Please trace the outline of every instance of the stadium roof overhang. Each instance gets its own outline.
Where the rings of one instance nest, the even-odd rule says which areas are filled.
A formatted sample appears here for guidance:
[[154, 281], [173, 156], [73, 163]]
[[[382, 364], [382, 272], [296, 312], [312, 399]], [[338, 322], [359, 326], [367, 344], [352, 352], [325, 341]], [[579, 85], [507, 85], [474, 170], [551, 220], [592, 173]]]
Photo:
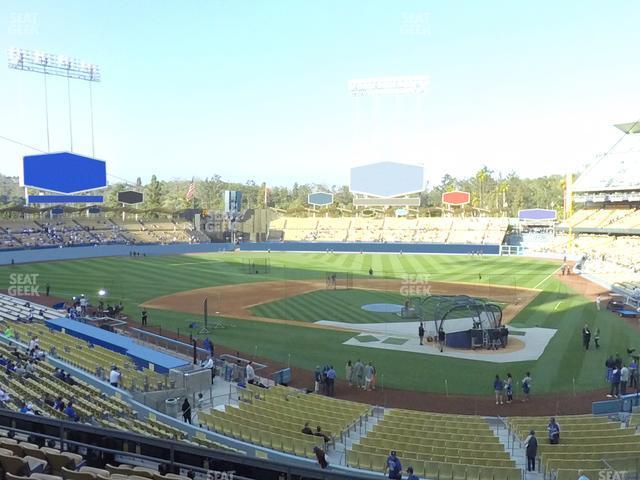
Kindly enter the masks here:
[[633, 134], [640, 133], [640, 121], [635, 121], [637, 122], [619, 124], [615, 124], [614, 126], [625, 133], [626, 134]]

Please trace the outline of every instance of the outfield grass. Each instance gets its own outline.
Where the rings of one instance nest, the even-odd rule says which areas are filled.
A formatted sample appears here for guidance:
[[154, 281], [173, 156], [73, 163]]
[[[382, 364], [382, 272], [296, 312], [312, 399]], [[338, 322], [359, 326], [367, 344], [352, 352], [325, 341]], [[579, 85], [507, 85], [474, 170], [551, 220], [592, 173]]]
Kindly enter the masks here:
[[[539, 361], [497, 365], [489, 363], [375, 349], [342, 345], [352, 334], [287, 325], [281, 325], [225, 318], [228, 328], [214, 331], [213, 342], [233, 349], [312, 370], [318, 364], [329, 362], [336, 366], [339, 376], [343, 376], [345, 361], [359, 358], [375, 363], [385, 386], [433, 392], [444, 392], [446, 379], [449, 393], [490, 394], [492, 377], [497, 373], [511, 373], [519, 380], [528, 369], [532, 372], [535, 393], [570, 392], [575, 384], [577, 390], [593, 389], [603, 385], [603, 366], [607, 354], [624, 353], [626, 347], [640, 348], [637, 333], [622, 320], [604, 311], [598, 312], [592, 303], [550, 275], [558, 268], [558, 262], [512, 257], [484, 257], [421, 255], [328, 254], [271, 253], [271, 274], [248, 274], [242, 260], [247, 258], [264, 258], [266, 254], [212, 254], [137, 258], [105, 258], [0, 267], [0, 288], [8, 288], [12, 273], [36, 273], [40, 285], [50, 284], [52, 295], [65, 296], [84, 293], [95, 299], [95, 293], [102, 287], [109, 291], [109, 302], [123, 301], [126, 313], [136, 318], [139, 312], [137, 305], [158, 296], [201, 287], [271, 280], [311, 279], [324, 280], [326, 272], [346, 272], [366, 276], [370, 266], [378, 277], [400, 278], [407, 274], [427, 274], [430, 280], [470, 282], [542, 288], [542, 292], [513, 322], [518, 327], [540, 326], [557, 328], [558, 332]], [[149, 322], [165, 329], [186, 331], [188, 323], [200, 319], [181, 313], [151, 309]], [[601, 350], [585, 352], [581, 349], [581, 328], [585, 322], [601, 330]], [[394, 303], [386, 292], [376, 292], [375, 301], [368, 300], [364, 303]], [[366, 317], [367, 311], [348, 311], [344, 312], [354, 321]], [[302, 302], [301, 309], [310, 308]]]
[[[403, 305], [407, 298], [398, 292], [392, 292], [373, 290], [349, 289], [351, 290], [320, 290], [256, 306], [250, 309], [254, 315], [264, 317], [299, 320], [307, 322], [315, 322], [323, 320], [336, 321], [355, 324], [362, 323], [378, 323], [407, 322], [408, 320], [395, 313], [366, 311], [362, 309], [362, 305], [381, 303]], [[449, 319], [470, 317], [469, 311], [464, 310], [457, 310], [450, 313]], [[424, 307], [425, 318], [431, 319], [435, 304], [429, 304]]]

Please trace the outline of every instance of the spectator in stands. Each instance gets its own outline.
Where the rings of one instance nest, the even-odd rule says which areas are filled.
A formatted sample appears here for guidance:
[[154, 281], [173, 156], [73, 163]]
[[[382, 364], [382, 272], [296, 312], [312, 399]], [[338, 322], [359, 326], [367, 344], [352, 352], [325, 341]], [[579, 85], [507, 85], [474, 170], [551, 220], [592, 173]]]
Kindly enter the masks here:
[[191, 406], [188, 400], [188, 398], [185, 398], [181, 408], [184, 422], [190, 424], [192, 423], [191, 412]]
[[39, 346], [39, 340], [37, 336], [33, 336], [29, 342], [27, 353], [31, 357], [32, 353], [35, 349], [35, 348]]
[[5, 358], [3, 354], [0, 354], [0, 366], [2, 366], [6, 367], [6, 366], [8, 362], [6, 358]]
[[331, 438], [323, 432], [322, 431], [320, 426], [318, 425], [316, 429], [316, 432], [313, 433], [314, 435], [322, 438], [325, 445], [326, 446], [331, 440]]
[[589, 350], [589, 348], [591, 337], [591, 333], [588, 325], [586, 324], [585, 324], [582, 330], [582, 335], [583, 345], [585, 349], [585, 350]]
[[527, 471], [531, 472], [535, 472], [535, 467], [537, 454], [537, 450], [538, 446], [537, 439], [535, 436], [535, 431], [531, 430], [529, 435], [526, 439], [524, 444], [525, 446], [527, 461]]
[[30, 359], [25, 365], [25, 369], [27, 378], [35, 378], [35, 375], [36, 371], [34, 359]]
[[6, 368], [6, 372], [8, 375], [13, 374], [16, 370], [16, 366], [10, 359], [7, 363]]
[[425, 330], [422, 322], [420, 322], [418, 330], [419, 342], [420, 345], [423, 345], [423, 341], [425, 333]]
[[6, 330], [5, 328], [4, 335], [5, 337], [10, 339], [15, 337], [13, 329], [10, 325], [7, 325]]
[[394, 480], [401, 480], [402, 465], [397, 455], [395, 450], [392, 450], [387, 458], [386, 463], [385, 470], [384, 474], [388, 472], [388, 478]]
[[309, 423], [310, 422], [305, 422], [305, 424], [302, 430], [300, 431], [304, 434], [309, 435], [314, 435], [314, 433], [312, 429], [310, 428]]
[[578, 480], [589, 480], [589, 478], [584, 474], [583, 470], [578, 470]]
[[499, 375], [496, 375], [493, 383], [494, 393], [495, 393], [496, 405], [501, 404], [503, 404], [504, 383], [500, 377]]
[[334, 395], [335, 380], [337, 375], [335, 370], [333, 366], [329, 366], [329, 368], [326, 373], [327, 385], [327, 395], [331, 396], [335, 396]]
[[352, 382], [353, 368], [351, 360], [348, 360], [346, 365], [345, 368], [345, 377], [347, 381], [349, 386], [352, 386]]
[[121, 378], [121, 374], [117, 366], [113, 364], [109, 375], [109, 379], [110, 385], [116, 388], [119, 388], [119, 386]]
[[63, 380], [64, 380], [65, 383], [72, 386], [76, 385], [76, 382], [72, 377], [70, 373], [66, 373]]
[[44, 396], [43, 401], [44, 404], [49, 406], [53, 408], [55, 403], [55, 401], [51, 396], [49, 392], [45, 392]]
[[556, 421], [554, 417], [551, 417], [547, 426], [549, 440], [550, 444], [558, 444], [560, 437], [560, 426]]
[[61, 411], [61, 412], [65, 410], [66, 406], [62, 398], [63, 397], [58, 397], [55, 401], [53, 407], [56, 410]]
[[5, 407], [6, 402], [9, 402], [11, 399], [9, 395], [0, 387], [0, 407]]
[[317, 446], [313, 447], [313, 451], [316, 457], [318, 463], [322, 469], [323, 469], [327, 468], [328, 464], [325, 454], [324, 450]]
[[526, 372], [525, 376], [522, 381], [523, 398], [522, 401], [524, 402], [529, 400], [530, 396], [531, 387], [532, 379], [530, 375], [530, 372]]
[[252, 361], [249, 361], [249, 362], [246, 366], [245, 370], [247, 383], [252, 384], [254, 384], [256, 378], [254, 369], [252, 365]]
[[630, 378], [629, 370], [625, 364], [623, 364], [621, 369], [620, 370], [620, 395], [626, 395], [627, 391], [627, 386], [629, 382], [629, 376]]
[[408, 475], [407, 480], [420, 480], [418, 476], [414, 474], [414, 470], [412, 466], [408, 466], [406, 471]]
[[53, 375], [56, 379], [57, 378], [64, 381], [65, 375], [64, 371], [58, 368], [55, 368]]
[[69, 401], [68, 405], [64, 408], [63, 413], [67, 416], [69, 420], [76, 421], [80, 420], [73, 406], [73, 402]]
[[507, 373], [507, 376], [505, 382], [505, 387], [507, 399], [507, 404], [508, 404], [512, 403], [513, 399], [513, 379], [511, 373]]

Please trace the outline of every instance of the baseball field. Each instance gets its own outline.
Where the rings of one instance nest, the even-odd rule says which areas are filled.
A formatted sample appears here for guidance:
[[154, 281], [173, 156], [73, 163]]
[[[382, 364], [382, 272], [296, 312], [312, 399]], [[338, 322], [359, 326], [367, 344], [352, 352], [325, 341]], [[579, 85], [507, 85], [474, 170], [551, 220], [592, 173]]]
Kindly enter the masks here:
[[[224, 326], [209, 333], [215, 345], [296, 368], [297, 373], [328, 363], [335, 365], [339, 376], [344, 378], [344, 366], [348, 359], [374, 362], [383, 387], [437, 393], [491, 395], [493, 375], [511, 373], [517, 380], [530, 370], [536, 393], [565, 393], [603, 388], [603, 366], [607, 355], [639, 347], [633, 343], [638, 334], [631, 325], [606, 311], [598, 311], [592, 298], [596, 289], [559, 277], [557, 261], [516, 257], [374, 254], [290, 253], [246, 253], [239, 252], [173, 256], [119, 257], [31, 264], [2, 267], [0, 288], [10, 288], [12, 274], [36, 274], [41, 295], [49, 283], [52, 296], [66, 298], [85, 293], [96, 305], [98, 289], [106, 289], [105, 303], [123, 302], [124, 312], [137, 322], [144, 307], [149, 311], [149, 324], [167, 331], [197, 334], [203, 325], [202, 302], [207, 298], [210, 323], [220, 321]], [[538, 360], [496, 362], [403, 351], [401, 344], [395, 349], [369, 348], [366, 341], [354, 345], [353, 338], [362, 338], [358, 324], [392, 323], [402, 321], [395, 313], [363, 310], [363, 306], [374, 304], [400, 305], [408, 295], [440, 294], [467, 294], [499, 304], [512, 330], [540, 327], [555, 331]], [[601, 349], [581, 349], [581, 330], [586, 322], [594, 330], [599, 327]], [[327, 288], [327, 276], [334, 274], [340, 279], [352, 278], [334, 288]], [[188, 325], [198, 323], [191, 333]]]

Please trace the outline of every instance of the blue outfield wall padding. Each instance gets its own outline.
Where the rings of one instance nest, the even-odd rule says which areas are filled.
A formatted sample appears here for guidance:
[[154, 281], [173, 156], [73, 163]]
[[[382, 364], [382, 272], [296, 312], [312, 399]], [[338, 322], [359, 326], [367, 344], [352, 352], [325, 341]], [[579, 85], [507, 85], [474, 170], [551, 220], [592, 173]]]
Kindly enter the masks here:
[[330, 251], [346, 253], [420, 253], [443, 254], [467, 254], [478, 253], [496, 255], [500, 254], [500, 245], [458, 244], [396, 243], [372, 243], [314, 242], [258, 242], [240, 244], [240, 250], [245, 251], [265, 251], [284, 252], [288, 251], [295, 252], [319, 252]]
[[29, 204], [36, 204], [51, 203], [55, 204], [62, 203], [101, 203], [104, 201], [104, 197], [100, 195], [29, 195], [28, 200]]
[[148, 256], [163, 255], [176, 255], [192, 253], [212, 253], [226, 251], [233, 251], [235, 245], [228, 243], [206, 243], [198, 244], [180, 243], [169, 245], [152, 244], [142, 245], [124, 245], [120, 244], [72, 246], [60, 248], [56, 246], [39, 248], [28, 250], [8, 250], [0, 251], [0, 265], [10, 264], [13, 259], [16, 264], [25, 263], [66, 260], [120, 256], [129, 256], [132, 250]]
[[148, 368], [150, 364], [154, 364], [154, 370], [159, 373], [168, 373], [170, 369], [182, 367], [190, 363], [186, 360], [176, 357], [136, 344], [131, 338], [104, 330], [100, 328], [67, 318], [59, 318], [45, 321], [45, 325], [52, 330], [62, 331], [64, 329], [65, 333], [96, 345], [130, 357], [138, 367]]

